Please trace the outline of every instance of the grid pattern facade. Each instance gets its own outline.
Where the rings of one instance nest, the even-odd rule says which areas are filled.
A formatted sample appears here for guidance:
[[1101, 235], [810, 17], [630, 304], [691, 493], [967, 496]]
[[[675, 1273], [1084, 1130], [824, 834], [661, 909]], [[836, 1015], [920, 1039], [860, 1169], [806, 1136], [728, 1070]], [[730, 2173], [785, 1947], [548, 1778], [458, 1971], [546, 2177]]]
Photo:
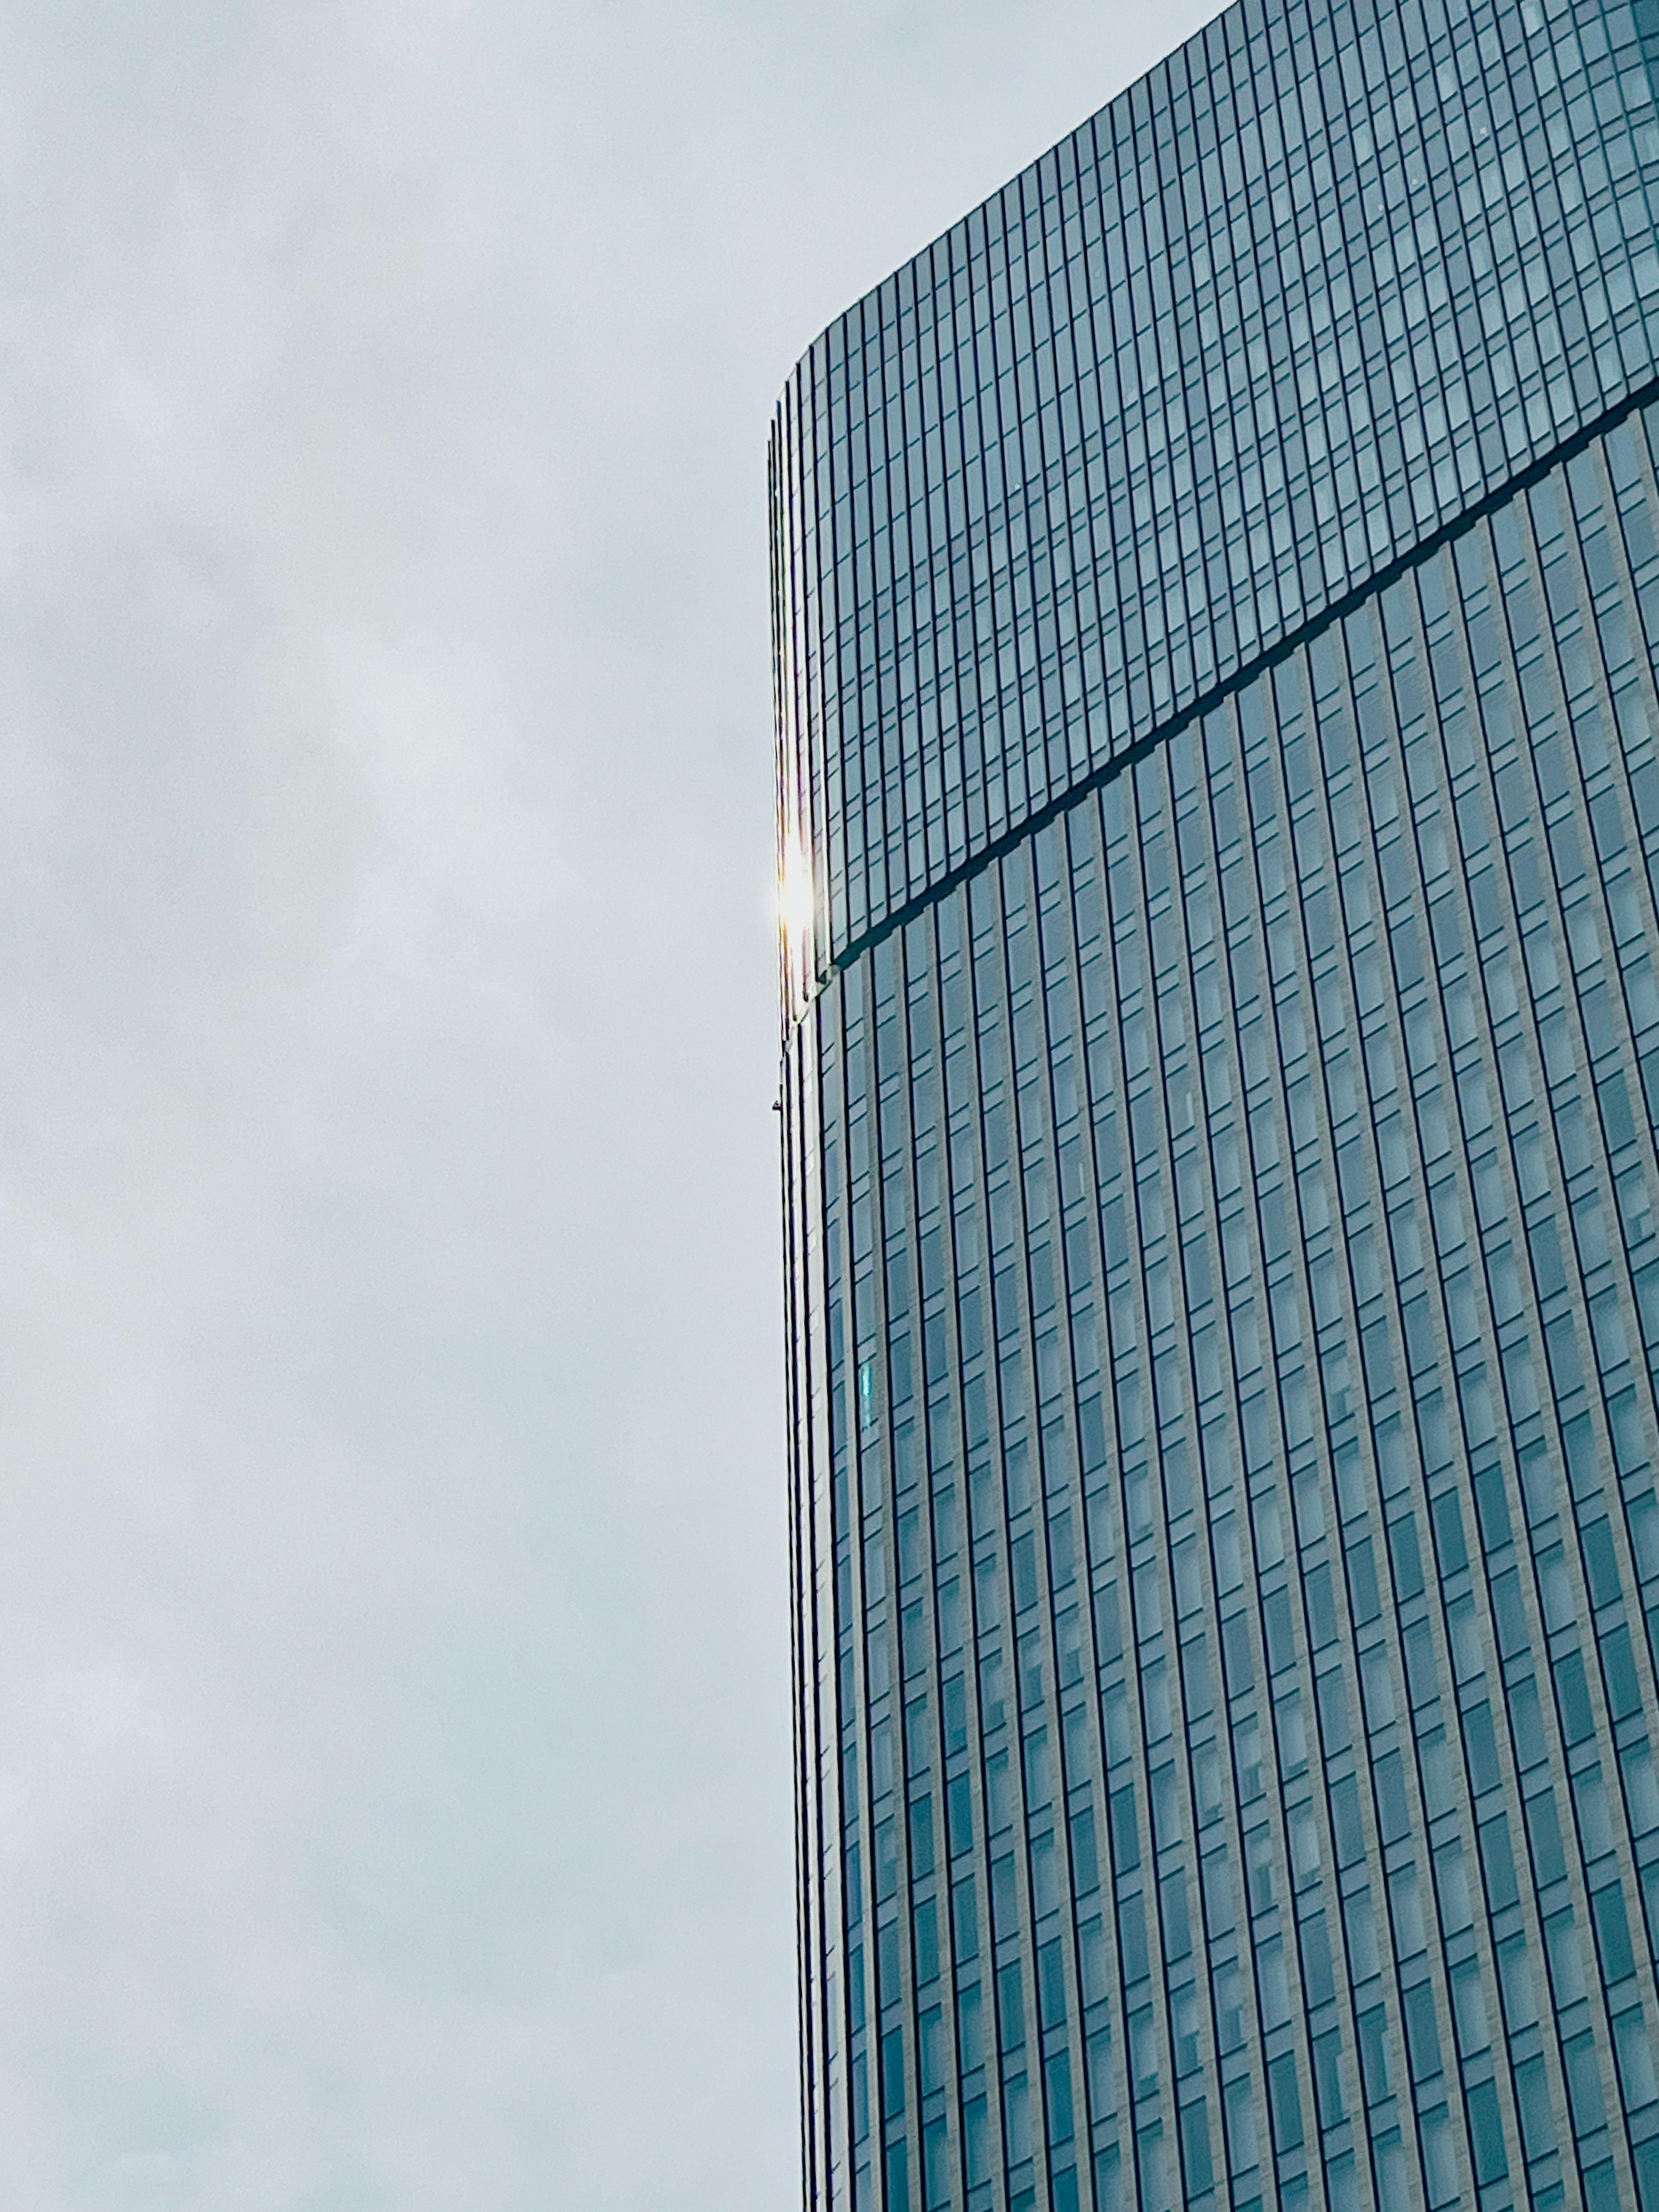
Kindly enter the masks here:
[[842, 318], [805, 357], [782, 398], [773, 449], [780, 577], [791, 651], [780, 671], [787, 836], [810, 849], [819, 899], [814, 969], [842, 952], [1378, 573], [1653, 376], [1659, 362], [1659, 120], [1646, 57], [1659, 48], [1659, 0], [1243, 1]]
[[[924, 786], [886, 797], [923, 867], [856, 906], [847, 848], [816, 848], [817, 922], [786, 959], [784, 1069], [806, 2200], [812, 2212], [1659, 2212], [1659, 400], [1635, 374], [1622, 402], [1594, 382], [1549, 450], [1510, 441], [1504, 483], [1470, 415], [1453, 445], [1465, 506], [1370, 549], [1370, 579], [1255, 654], [1104, 767], [1092, 754], [935, 860]], [[1573, 5], [1492, 30], [1462, 18], [1434, 82], [1470, 82], [1463, 45], [1540, 82], [1541, 49], [1627, 51], [1627, 12]], [[775, 476], [782, 835], [804, 822], [793, 708], [816, 682], [787, 483]], [[1273, 54], [1283, 27], [1355, 19], [1237, 9], [1166, 67], [1166, 84], [1206, 57]], [[1620, 143], [1635, 96], [1618, 67], [1598, 115]], [[945, 793], [957, 720], [926, 737], [923, 761]], [[890, 588], [921, 624], [933, 601], [917, 571]], [[1283, 588], [1290, 554], [1273, 539], [1251, 573]], [[1041, 610], [1029, 599], [1011, 617], [1020, 653], [1034, 646]], [[1077, 647], [1103, 641], [1098, 598]]]

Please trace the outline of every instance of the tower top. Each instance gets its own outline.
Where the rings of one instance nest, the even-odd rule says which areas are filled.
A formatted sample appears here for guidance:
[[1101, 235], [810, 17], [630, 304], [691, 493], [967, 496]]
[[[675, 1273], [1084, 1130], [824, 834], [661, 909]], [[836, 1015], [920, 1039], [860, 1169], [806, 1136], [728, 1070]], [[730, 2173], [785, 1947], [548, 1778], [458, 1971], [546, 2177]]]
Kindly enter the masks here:
[[809, 975], [890, 927], [1035, 819], [1208, 707], [1313, 625], [1652, 384], [1659, 368], [1659, 217], [1641, 175], [1659, 149], [1653, 72], [1659, 4], [1592, 0], [1241, 0], [836, 320], [802, 359], [780, 401], [773, 436], [781, 814], [816, 890]]

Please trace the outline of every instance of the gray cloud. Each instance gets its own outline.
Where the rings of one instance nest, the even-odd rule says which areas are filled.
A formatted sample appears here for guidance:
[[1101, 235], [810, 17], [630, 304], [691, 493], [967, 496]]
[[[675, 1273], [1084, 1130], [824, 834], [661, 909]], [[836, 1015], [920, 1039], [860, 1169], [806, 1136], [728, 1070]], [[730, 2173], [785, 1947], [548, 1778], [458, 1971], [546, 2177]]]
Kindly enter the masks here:
[[763, 431], [782, 374], [827, 318], [1200, 19], [1121, 6], [555, 6], [450, 0], [130, 8], [75, 0], [0, 28], [4, 411], [0, 479], [0, 2203], [22, 2212], [771, 2209], [796, 2191], [787, 1589], [778, 1346]]

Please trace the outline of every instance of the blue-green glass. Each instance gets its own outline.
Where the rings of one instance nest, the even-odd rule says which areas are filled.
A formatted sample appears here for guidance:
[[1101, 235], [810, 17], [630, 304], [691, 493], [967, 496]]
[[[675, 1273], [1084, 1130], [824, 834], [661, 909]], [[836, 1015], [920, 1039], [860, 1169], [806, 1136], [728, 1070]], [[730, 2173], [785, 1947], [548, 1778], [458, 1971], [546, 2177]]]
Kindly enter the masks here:
[[[1021, 289], [1000, 292], [970, 251], [984, 210], [862, 307], [809, 356], [787, 398], [775, 453], [781, 825], [810, 844], [818, 914], [813, 949], [786, 967], [784, 1093], [807, 2201], [815, 2210], [1659, 2206], [1659, 392], [1652, 391], [1635, 224], [1649, 155], [1657, 155], [1639, 9], [1234, 9], [993, 204], [1005, 238], [1012, 208], [1030, 213]], [[955, 555], [942, 568], [931, 542], [928, 408], [944, 405], [896, 331], [848, 362], [849, 332], [916, 308], [918, 276], [961, 249], [953, 330], [1012, 331], [1045, 270], [1042, 329], [1030, 345], [1035, 417], [1078, 424], [1079, 468], [1104, 472], [1065, 546], [1048, 475], [1015, 484], [1006, 413], [952, 403], [939, 451], [980, 488]], [[1111, 340], [1119, 381], [1109, 413], [1090, 254], [1182, 330], [1182, 300], [1232, 300], [1225, 377], [1273, 382], [1330, 339], [1338, 371], [1274, 416], [1254, 385], [1184, 383], [1179, 441], [1160, 361]], [[1167, 465], [1174, 564], [1136, 570], [1115, 521]], [[890, 436], [880, 532], [836, 560], [867, 489], [872, 423], [909, 424], [920, 457]], [[1185, 547], [1267, 532], [1200, 599]], [[1010, 719], [1003, 659], [1036, 670], [1036, 722]], [[1307, 130], [1310, 100], [1347, 102], [1345, 143]], [[1489, 191], [1477, 180], [1517, 145], [1525, 175]], [[981, 627], [975, 544], [997, 549]], [[865, 439], [866, 493], [838, 473]]]

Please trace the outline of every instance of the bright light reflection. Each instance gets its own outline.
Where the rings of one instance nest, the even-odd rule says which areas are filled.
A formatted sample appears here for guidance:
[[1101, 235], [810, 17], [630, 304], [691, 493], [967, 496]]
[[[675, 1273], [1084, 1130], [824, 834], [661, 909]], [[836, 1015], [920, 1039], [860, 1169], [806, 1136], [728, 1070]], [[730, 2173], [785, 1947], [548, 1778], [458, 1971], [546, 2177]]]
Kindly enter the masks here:
[[792, 937], [805, 933], [811, 927], [814, 917], [813, 891], [810, 871], [805, 854], [792, 847], [787, 853], [779, 887], [779, 913], [781, 927]]

